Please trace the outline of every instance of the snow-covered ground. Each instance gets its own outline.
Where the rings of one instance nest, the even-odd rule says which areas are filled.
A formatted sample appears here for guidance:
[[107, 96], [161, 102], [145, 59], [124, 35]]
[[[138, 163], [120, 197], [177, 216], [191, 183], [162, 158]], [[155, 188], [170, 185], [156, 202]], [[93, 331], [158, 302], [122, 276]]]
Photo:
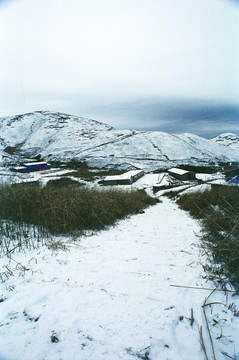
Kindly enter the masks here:
[[[214, 358], [202, 306], [206, 298], [216, 286], [208, 280], [201, 264], [206, 260], [200, 254], [199, 243], [200, 225], [185, 212], [181, 210], [170, 200], [163, 198], [161, 203], [147, 209], [141, 214], [136, 215], [119, 222], [115, 227], [78, 239], [68, 241], [66, 250], [43, 247], [22, 253], [15, 253], [11, 262], [4, 256], [1, 260], [3, 281], [0, 285], [0, 360], [131, 360], [135, 359], [166, 360], [184, 360], [188, 359], [201, 360], [205, 358], [200, 342], [199, 330], [202, 325], [202, 335], [209, 360]], [[239, 305], [238, 297], [229, 292], [215, 291], [206, 302], [215, 304], [204, 307], [217, 360], [230, 359], [239, 359], [239, 318], [233, 315], [234, 305]], [[8, 280], [4, 276], [4, 272], [9, 274]], [[194, 321], [191, 325], [192, 313]]]

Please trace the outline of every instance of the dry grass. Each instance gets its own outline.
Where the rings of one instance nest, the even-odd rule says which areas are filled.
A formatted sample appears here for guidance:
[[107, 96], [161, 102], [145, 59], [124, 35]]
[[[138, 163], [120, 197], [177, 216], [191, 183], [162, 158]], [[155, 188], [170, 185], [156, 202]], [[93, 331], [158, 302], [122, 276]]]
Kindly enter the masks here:
[[218, 276], [224, 275], [237, 289], [239, 286], [239, 188], [235, 186], [231, 187], [226, 186], [199, 193], [186, 194], [181, 196], [177, 202], [182, 209], [189, 211], [191, 215], [201, 220], [205, 230], [205, 235], [203, 236], [204, 246], [208, 248], [213, 257], [215, 265], [208, 265], [208, 269], [212, 271]]
[[138, 213], [143, 209], [158, 202], [158, 200], [149, 196], [143, 191], [134, 191], [130, 192], [119, 190], [108, 190], [102, 191], [89, 189], [82, 187], [60, 187], [50, 186], [43, 188], [22, 186], [17, 188], [11, 187], [0, 187], [0, 201], [1, 205], [0, 212], [0, 218], [6, 220], [22, 223], [32, 224], [45, 227], [50, 234], [71, 234], [85, 230], [97, 230], [102, 229], [129, 215]]
[[60, 188], [69, 187], [67, 186], [74, 187], [84, 186], [85, 184], [76, 180], [74, 180], [69, 177], [61, 177], [61, 178], [50, 180], [48, 181], [46, 186], [49, 187]]
[[[86, 181], [92, 181], [99, 178], [104, 176], [115, 175], [119, 175], [125, 172], [125, 170], [113, 169], [115, 168], [108, 169], [92, 168], [88, 167], [86, 163], [80, 163], [77, 161], [73, 161], [68, 163], [67, 164], [67, 169], [71, 169], [74, 170], [61, 175], [59, 176], [64, 177], [69, 177], [69, 176], [83, 179]], [[55, 166], [59, 166], [58, 162], [57, 164], [56, 162]]]

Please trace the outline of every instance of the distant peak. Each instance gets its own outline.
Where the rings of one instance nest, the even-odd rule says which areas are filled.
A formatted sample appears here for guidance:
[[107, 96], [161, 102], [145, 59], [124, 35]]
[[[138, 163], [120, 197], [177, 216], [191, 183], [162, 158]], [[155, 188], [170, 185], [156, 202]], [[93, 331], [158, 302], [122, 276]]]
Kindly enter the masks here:
[[223, 133], [219, 135], [213, 138], [213, 139], [222, 138], [237, 137], [239, 137], [239, 134], [233, 133]]

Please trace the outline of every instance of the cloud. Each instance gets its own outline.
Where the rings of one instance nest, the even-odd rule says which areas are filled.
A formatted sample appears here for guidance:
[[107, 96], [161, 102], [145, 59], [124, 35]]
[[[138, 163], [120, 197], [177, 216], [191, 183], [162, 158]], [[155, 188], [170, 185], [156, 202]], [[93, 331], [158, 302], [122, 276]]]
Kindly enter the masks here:
[[[224, 104], [237, 101], [239, 92], [238, 67], [238, 28], [239, 12], [235, 1], [225, 0], [167, 0], [86, 0], [5, 0], [0, 3], [5, 5], [0, 8], [0, 44], [3, 55], [0, 60], [0, 100], [1, 115], [44, 109], [53, 109], [83, 115], [82, 111], [95, 114], [96, 119], [103, 114], [99, 109], [111, 109], [111, 103], [120, 113], [128, 111], [127, 118], [132, 115], [127, 103], [143, 102], [149, 98], [153, 104], [159, 99], [202, 99]], [[136, 115], [130, 119], [138, 119], [141, 114]], [[118, 106], [126, 106], [123, 111]], [[151, 126], [154, 127], [153, 116]], [[122, 124], [127, 122], [122, 118]], [[144, 126], [150, 126], [148, 121]]]
[[221, 103], [209, 101], [202, 101], [175, 99], [160, 99], [156, 101], [132, 102], [102, 106], [95, 108], [89, 106], [87, 115], [91, 116], [98, 112], [100, 121], [109, 122], [118, 128], [122, 128], [129, 127], [138, 130], [154, 130], [175, 133], [190, 132], [199, 135], [207, 137], [215, 136], [226, 131], [239, 133], [239, 127], [238, 121], [239, 117], [239, 106], [228, 103]]

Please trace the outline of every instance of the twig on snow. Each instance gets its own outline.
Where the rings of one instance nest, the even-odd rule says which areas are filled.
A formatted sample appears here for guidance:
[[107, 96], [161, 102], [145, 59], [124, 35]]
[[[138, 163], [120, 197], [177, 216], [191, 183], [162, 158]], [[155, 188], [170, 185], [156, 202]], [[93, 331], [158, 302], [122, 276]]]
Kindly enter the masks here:
[[193, 308], [191, 308], [191, 315], [190, 322], [190, 326], [193, 326], [194, 320], [193, 312]]
[[200, 336], [200, 340], [202, 348], [204, 352], [206, 359], [207, 360], [209, 360], [207, 354], [206, 349], [204, 343], [202, 332], [202, 326], [200, 326], [199, 332]]
[[213, 294], [216, 289], [214, 289], [209, 295], [207, 298], [205, 298], [203, 305], [203, 312], [206, 324], [209, 337], [210, 341], [213, 354], [213, 359], [216, 360], [215, 352], [213, 343], [211, 334], [209, 326], [205, 308], [207, 304], [207, 301], [212, 294]]
[[196, 287], [192, 286], [180, 285], [170, 284], [171, 288], [172, 287], [187, 288], [201, 290], [216, 291], [232, 292], [234, 293], [236, 291], [226, 289], [210, 288]]

